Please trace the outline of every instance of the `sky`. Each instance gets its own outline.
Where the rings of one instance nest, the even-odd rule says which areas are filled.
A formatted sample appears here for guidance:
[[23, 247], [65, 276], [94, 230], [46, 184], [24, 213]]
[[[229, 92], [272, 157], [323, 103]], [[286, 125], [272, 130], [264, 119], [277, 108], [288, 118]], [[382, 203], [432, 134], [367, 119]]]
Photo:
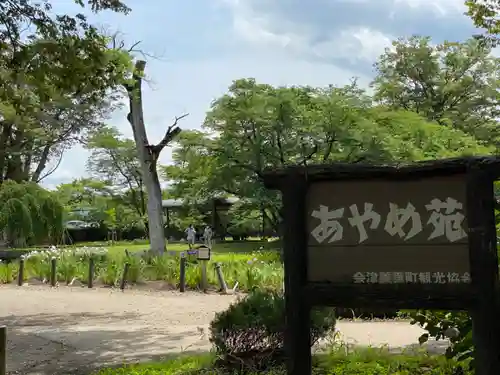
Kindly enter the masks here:
[[[254, 77], [258, 82], [276, 85], [308, 85], [319, 86], [347, 84], [355, 76], [362, 85], [367, 85], [374, 74], [372, 66], [376, 59], [395, 38], [416, 35], [431, 36], [434, 43], [465, 40], [477, 32], [465, 12], [463, 0], [185, 0], [123, 0], [133, 11], [127, 15], [105, 12], [97, 15], [89, 14], [90, 22], [112, 32], [119, 32], [128, 45], [140, 41], [141, 49], [148, 54], [146, 72], [149, 83], [144, 86], [144, 107], [146, 127], [151, 144], [158, 142], [175, 117], [186, 113], [190, 113], [180, 124], [183, 129], [199, 129], [212, 101], [224, 94], [233, 80]], [[58, 169], [41, 183], [49, 189], [88, 175], [86, 168], [88, 153], [78, 145], [67, 151]], [[115, 111], [108, 123], [117, 127], [126, 137], [133, 137], [126, 116], [127, 110]], [[69, 0], [52, 0], [54, 12], [71, 14], [82, 11]], [[160, 164], [171, 163], [171, 149], [167, 148], [162, 153]]]

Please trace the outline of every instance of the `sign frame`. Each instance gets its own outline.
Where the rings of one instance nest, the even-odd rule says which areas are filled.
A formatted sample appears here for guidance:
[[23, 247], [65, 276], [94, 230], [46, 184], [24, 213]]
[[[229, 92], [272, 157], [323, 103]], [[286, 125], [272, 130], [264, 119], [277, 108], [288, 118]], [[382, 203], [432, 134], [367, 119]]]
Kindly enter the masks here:
[[[263, 173], [263, 182], [267, 188], [281, 191], [283, 204], [283, 235], [286, 327], [284, 336], [288, 375], [311, 375], [310, 322], [310, 311], [313, 306], [326, 306], [378, 308], [468, 310], [473, 318], [474, 329], [473, 336], [476, 349], [476, 375], [494, 375], [500, 373], [500, 326], [498, 322], [499, 280], [495, 216], [494, 181], [500, 177], [500, 157], [465, 157], [429, 161], [395, 166], [362, 164], [345, 164], [341, 163], [305, 166], [293, 166], [282, 169], [268, 170]], [[468, 225], [469, 264], [471, 280], [470, 284], [454, 285], [444, 285], [346, 284], [342, 285], [329, 283], [308, 281], [308, 268], [307, 193], [312, 184], [320, 182], [383, 180], [389, 182], [420, 180], [444, 176], [465, 175], [466, 191], [465, 211]]]
[[209, 261], [211, 258], [211, 248], [203, 245], [196, 247], [197, 253], [197, 260], [202, 261]]

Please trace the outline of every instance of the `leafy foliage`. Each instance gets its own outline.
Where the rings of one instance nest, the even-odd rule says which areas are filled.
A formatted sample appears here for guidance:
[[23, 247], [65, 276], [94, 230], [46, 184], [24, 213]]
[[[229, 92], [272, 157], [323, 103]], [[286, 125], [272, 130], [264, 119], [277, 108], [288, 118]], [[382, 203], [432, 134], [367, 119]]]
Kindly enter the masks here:
[[80, 179], [66, 184], [62, 184], [57, 187], [56, 194], [64, 206], [65, 210], [65, 221], [76, 220], [103, 225], [109, 224], [116, 230], [125, 230], [133, 228], [137, 228], [144, 229], [144, 218], [138, 215], [134, 207], [129, 204], [129, 193], [121, 191], [107, 182], [98, 180], [88, 179]]
[[462, 360], [474, 357], [474, 352], [472, 338], [472, 321], [468, 313], [464, 312], [436, 311], [425, 311], [421, 310], [409, 312], [409, 315], [412, 319], [412, 324], [417, 324], [424, 328], [427, 332], [421, 336], [419, 340], [421, 343], [426, 342], [429, 338], [433, 338], [437, 340], [444, 339], [449, 339], [452, 345], [447, 349], [446, 353], [447, 357]]
[[105, 127], [93, 134], [86, 146], [92, 153], [87, 162], [88, 170], [96, 177], [105, 180], [111, 186], [115, 187], [120, 194], [115, 194], [115, 199], [122, 198], [122, 206], [133, 209], [138, 217], [146, 223], [146, 207], [147, 197], [141, 172], [135, 144], [133, 140], [123, 138], [116, 128], [110, 127]]
[[499, 40], [498, 36], [500, 33], [500, 20], [499, 16], [500, 8], [500, 0], [467, 0], [465, 3], [469, 9], [467, 13], [473, 21], [475, 26], [481, 28], [485, 29], [485, 34], [478, 36], [481, 41], [484, 41], [494, 46], [498, 44]]
[[[64, 14], [53, 15], [50, 2], [46, 0], [37, 2], [29, 1], [4, 1], [0, 6], [0, 114], [0, 180], [31, 181], [38, 182], [54, 171], [66, 149], [86, 136], [87, 130], [102, 126], [102, 121], [116, 105], [116, 87], [126, 79], [131, 67], [129, 54], [118, 49], [108, 48], [109, 38], [101, 34], [80, 13], [73, 17]], [[95, 11], [106, 9], [125, 12], [129, 9], [117, 0], [92, 0], [87, 3]], [[74, 1], [83, 7], [84, 1]]]
[[[261, 290], [255, 290], [244, 298], [233, 304], [225, 311], [217, 314], [210, 326], [210, 341], [225, 365], [256, 370], [263, 370], [277, 364], [282, 364], [284, 359], [283, 338], [285, 324], [284, 309], [284, 298], [281, 292]], [[311, 345], [315, 344], [318, 340], [334, 330], [335, 326], [335, 318], [332, 309], [313, 310], [311, 317]]]
[[410, 109], [396, 108], [389, 102], [375, 105], [369, 96], [355, 84], [340, 88], [278, 87], [257, 83], [250, 79], [235, 81], [230, 87], [228, 93], [214, 102], [205, 122], [205, 132], [184, 132], [178, 139], [178, 146], [173, 152], [173, 165], [164, 168], [166, 176], [172, 181], [172, 195], [198, 201], [213, 197], [233, 195], [241, 199], [246, 211], [255, 215], [258, 211], [264, 216], [268, 227], [279, 232], [280, 212], [280, 201], [276, 192], [265, 189], [260, 178], [264, 169], [304, 163], [330, 162], [334, 161], [380, 163], [391, 161], [412, 161], [462, 155], [491, 153], [494, 149], [484, 145], [473, 136], [460, 129], [442, 125]]
[[18, 246], [49, 241], [56, 243], [61, 239], [63, 224], [63, 207], [52, 193], [45, 190], [33, 183], [18, 183], [11, 181], [6, 181], [0, 187], [0, 199], [3, 203], [0, 213], [0, 232], [4, 233], [4, 238], [12, 245]]
[[391, 108], [414, 111], [430, 121], [434, 121], [441, 125], [457, 129], [495, 146], [499, 141], [498, 110], [498, 91], [500, 83], [500, 59], [490, 55], [491, 49], [472, 39], [462, 43], [447, 42], [433, 46], [429, 38], [412, 37], [408, 39], [403, 38], [393, 42], [393, 49], [387, 49], [374, 66], [378, 73], [372, 84], [375, 91], [375, 99]]

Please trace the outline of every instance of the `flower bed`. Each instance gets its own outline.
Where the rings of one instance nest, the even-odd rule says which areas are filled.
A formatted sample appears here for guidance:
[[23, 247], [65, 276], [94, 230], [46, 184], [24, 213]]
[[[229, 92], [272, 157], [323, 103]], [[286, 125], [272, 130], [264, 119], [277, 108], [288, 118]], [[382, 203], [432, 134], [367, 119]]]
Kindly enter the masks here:
[[[128, 284], [133, 286], [150, 285], [155, 282], [161, 282], [161, 286], [174, 289], [179, 287], [180, 277], [180, 262], [182, 251], [170, 251], [159, 257], [143, 258], [139, 256], [140, 251], [132, 252], [130, 257], [126, 257], [125, 251], [108, 251], [108, 248], [99, 246], [95, 247], [69, 247], [34, 250], [23, 256], [24, 262], [23, 280], [29, 284], [35, 281], [49, 283], [51, 270], [51, 259], [56, 258], [57, 271], [56, 278], [60, 285], [71, 284], [75, 279], [84, 285], [88, 285], [89, 265], [90, 256], [95, 260], [94, 286], [119, 286], [125, 263], [130, 263], [127, 280]], [[263, 288], [277, 290], [283, 288], [283, 266], [279, 259], [279, 253], [275, 251], [256, 251], [249, 253], [214, 253], [209, 263], [207, 276], [210, 289], [218, 289], [219, 285], [214, 265], [220, 262], [225, 280], [230, 289], [238, 282], [238, 291], [247, 292], [256, 288]], [[392, 311], [340, 308], [336, 308], [336, 315], [343, 318], [380, 319], [391, 319], [399, 316], [397, 311]], [[195, 252], [184, 251], [187, 261], [185, 278], [187, 290], [198, 290], [201, 280], [201, 272]], [[8, 263], [0, 261], [0, 284], [8, 284], [17, 282], [19, 268], [19, 261]]]
[[[24, 255], [24, 280], [28, 281], [34, 279], [45, 281], [49, 280], [51, 269], [51, 260], [55, 257], [57, 266], [56, 278], [59, 283], [68, 284], [75, 280], [79, 281], [84, 284], [88, 283], [89, 258], [93, 257], [95, 266], [95, 282], [108, 286], [116, 286], [121, 278], [125, 263], [130, 263], [127, 280], [131, 284], [137, 284], [152, 281], [163, 281], [174, 288], [178, 286], [179, 280], [181, 252], [169, 252], [161, 256], [146, 257], [132, 256], [128, 257], [121, 253], [108, 252], [107, 248], [99, 247], [64, 248], [60, 249], [53, 247], [46, 250], [35, 250]], [[215, 264], [220, 262], [228, 286], [233, 287], [237, 282], [239, 291], [247, 291], [257, 287], [261, 287], [274, 289], [282, 287], [283, 271], [277, 255], [271, 252], [256, 252], [249, 254], [214, 254], [208, 266], [208, 284], [214, 288], [218, 288], [218, 280], [215, 271]], [[190, 289], [197, 289], [201, 279], [201, 273], [195, 252], [187, 252], [186, 287]], [[19, 270], [19, 262], [13, 262], [9, 264], [0, 262], [0, 283], [12, 283], [17, 279]]]

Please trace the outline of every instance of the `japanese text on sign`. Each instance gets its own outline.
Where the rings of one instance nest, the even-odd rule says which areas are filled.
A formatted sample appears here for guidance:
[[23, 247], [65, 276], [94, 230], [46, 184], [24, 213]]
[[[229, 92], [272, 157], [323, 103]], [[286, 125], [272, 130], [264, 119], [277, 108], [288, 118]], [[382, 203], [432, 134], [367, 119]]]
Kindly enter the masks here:
[[[423, 222], [420, 214], [412, 203], [408, 202], [405, 206], [401, 207], [394, 203], [388, 203], [389, 211], [385, 219], [375, 210], [373, 203], [364, 203], [362, 214], [357, 204], [349, 205], [349, 213], [347, 217], [347, 223], [356, 229], [359, 235], [358, 243], [362, 243], [368, 239], [368, 230], [377, 230], [382, 224], [384, 230], [391, 236], [397, 236], [406, 241], [423, 231]], [[425, 225], [432, 225], [432, 231], [427, 240], [442, 237], [446, 238], [450, 242], [455, 242], [467, 237], [463, 224], [465, 217], [462, 212], [463, 204], [455, 199], [449, 197], [444, 200], [434, 198], [424, 207], [430, 215]], [[328, 240], [329, 244], [343, 239], [343, 226], [340, 221], [346, 212], [344, 207], [331, 210], [328, 206], [320, 205], [318, 209], [312, 211], [311, 216], [321, 222], [310, 233], [319, 244]]]
[[468, 272], [461, 274], [453, 272], [374, 272], [358, 272], [353, 275], [353, 282], [359, 284], [365, 283], [368, 284], [396, 284], [409, 283], [432, 284], [448, 284], [471, 283], [471, 278]]

